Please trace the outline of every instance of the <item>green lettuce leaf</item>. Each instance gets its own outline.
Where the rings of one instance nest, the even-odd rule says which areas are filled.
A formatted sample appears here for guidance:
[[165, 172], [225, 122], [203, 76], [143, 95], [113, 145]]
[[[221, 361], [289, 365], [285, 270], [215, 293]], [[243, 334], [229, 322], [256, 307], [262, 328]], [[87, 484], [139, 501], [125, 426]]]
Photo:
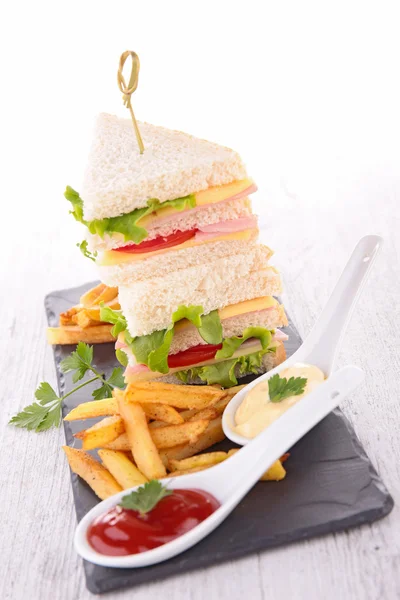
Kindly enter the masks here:
[[262, 364], [263, 357], [270, 349], [263, 350], [244, 356], [220, 362], [213, 365], [208, 365], [196, 367], [175, 373], [175, 376], [185, 383], [197, 377], [208, 384], [218, 384], [225, 388], [228, 388], [237, 385], [237, 376], [241, 377], [247, 374], [252, 373], [257, 374]]
[[217, 309], [208, 314], [201, 317], [201, 325], [198, 329], [199, 333], [203, 340], [210, 344], [217, 345], [215, 344], [220, 344], [223, 338], [222, 326], [220, 318]]
[[124, 349], [116, 349], [115, 353], [116, 355], [116, 357], [119, 362], [123, 367], [127, 367], [128, 365], [128, 358], [127, 354], [122, 350]]
[[64, 196], [72, 205], [73, 210], [69, 212], [74, 216], [75, 220], [84, 224], [84, 225], [88, 225], [87, 224], [83, 217], [83, 200], [80, 198], [79, 193], [69, 186], [67, 186], [65, 191]]
[[264, 351], [270, 344], [272, 336], [271, 332], [262, 327], [247, 327], [244, 331], [241, 337], [233, 336], [233, 337], [224, 339], [223, 344], [221, 349], [217, 351], [215, 358], [217, 359], [230, 358], [240, 347], [245, 341], [251, 338], [258, 338]]
[[98, 253], [97, 252], [91, 253], [88, 249], [88, 241], [84, 239], [81, 243], [77, 243], [76, 245], [80, 250], [84, 256], [95, 262]]
[[198, 330], [200, 335], [207, 343], [218, 344], [222, 342], [222, 325], [217, 311], [202, 316], [204, 308], [200, 305], [194, 305], [188, 306], [182, 305], [172, 314], [171, 323], [167, 329], [156, 331], [148, 335], [132, 337], [127, 329], [127, 322], [121, 311], [114, 310], [109, 307], [100, 306], [100, 320], [114, 324], [111, 332], [116, 338], [120, 332], [125, 331], [125, 341], [131, 349], [138, 363], [147, 365], [151, 370], [165, 374], [169, 372], [168, 361], [168, 356], [174, 334], [174, 325], [183, 319], [189, 320]]
[[100, 303], [100, 317], [101, 321], [110, 323], [114, 325], [111, 332], [114, 337], [118, 337], [119, 333], [127, 330], [127, 322], [121, 311], [112, 309], [110, 307], [104, 306], [104, 303]]
[[156, 331], [151, 334], [134, 338], [129, 341], [125, 335], [125, 339], [129, 345], [138, 362], [147, 365], [152, 371], [156, 371], [164, 374], [169, 372], [168, 361], [168, 356], [174, 333], [174, 324], [185, 318], [192, 322], [192, 324], [199, 328], [202, 324], [202, 320], [201, 313], [204, 311], [202, 306], [188, 306], [181, 305], [173, 314], [170, 326], [166, 329], [160, 331]]
[[114, 217], [89, 221], [85, 221], [83, 217], [83, 202], [78, 193], [69, 186], [67, 186], [64, 196], [72, 203], [73, 209], [71, 212], [75, 219], [88, 227], [90, 233], [99, 235], [103, 239], [105, 234], [122, 233], [126, 242], [130, 241], [138, 245], [142, 241], [147, 237], [148, 231], [139, 225], [139, 221], [145, 217], [157, 211], [161, 211], [166, 208], [173, 208], [180, 211], [196, 207], [196, 201], [194, 193], [184, 197], [166, 201], [161, 203], [157, 198], [149, 200], [146, 207], [134, 210], [129, 213]]

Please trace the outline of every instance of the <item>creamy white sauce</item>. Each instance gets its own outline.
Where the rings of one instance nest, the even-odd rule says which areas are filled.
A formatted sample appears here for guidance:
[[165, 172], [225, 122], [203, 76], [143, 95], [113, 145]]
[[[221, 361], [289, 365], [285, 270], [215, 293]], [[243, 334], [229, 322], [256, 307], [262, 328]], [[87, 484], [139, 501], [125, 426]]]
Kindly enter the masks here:
[[292, 366], [279, 372], [281, 378], [299, 377], [306, 378], [307, 382], [303, 393], [299, 395], [286, 398], [279, 402], [270, 402], [269, 393], [268, 379], [253, 387], [248, 393], [236, 412], [235, 417], [235, 424], [234, 431], [239, 434], [247, 438], [253, 438], [277, 419], [292, 406], [298, 402], [301, 398], [312, 391], [325, 380], [323, 372], [316, 366], [301, 363], [297, 363]]

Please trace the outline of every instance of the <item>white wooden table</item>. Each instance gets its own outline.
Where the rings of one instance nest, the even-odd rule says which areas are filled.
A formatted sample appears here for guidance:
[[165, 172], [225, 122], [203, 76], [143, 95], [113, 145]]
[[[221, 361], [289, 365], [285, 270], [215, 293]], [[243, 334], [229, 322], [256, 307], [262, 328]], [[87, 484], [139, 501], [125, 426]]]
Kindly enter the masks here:
[[[385, 247], [366, 287], [342, 348], [340, 364], [355, 363], [367, 372], [365, 385], [347, 401], [344, 408], [373, 463], [395, 499], [395, 507], [388, 517], [369, 526], [264, 552], [247, 558], [114, 594], [113, 598], [145, 599], [167, 597], [171, 600], [236, 599], [247, 597], [254, 599], [395, 599], [400, 595], [400, 407], [399, 231], [400, 182], [386, 173], [366, 173], [358, 179], [332, 170], [331, 191], [321, 203], [318, 186], [306, 187], [299, 181], [281, 182], [281, 189], [260, 191], [254, 206], [262, 213], [263, 239], [276, 250], [275, 262], [283, 272], [286, 290], [286, 306], [303, 336], [310, 330], [357, 239], [367, 232], [384, 235]], [[73, 244], [80, 237], [74, 223], [68, 220], [64, 204], [56, 198], [52, 210], [52, 227], [45, 223], [41, 230], [36, 219], [23, 221], [23, 244], [18, 244], [11, 229], [3, 233], [2, 246], [0, 311], [2, 326], [0, 353], [2, 369], [1, 401], [2, 445], [0, 456], [2, 499], [0, 506], [0, 599], [84, 600], [92, 595], [86, 590], [82, 565], [72, 546], [73, 531], [76, 523], [68, 467], [60, 447], [64, 442], [62, 429], [40, 434], [31, 433], [8, 426], [7, 421], [16, 411], [31, 402], [36, 385], [43, 379], [55, 383], [52, 350], [46, 345], [43, 297], [49, 291], [79, 284], [97, 277], [90, 262], [83, 259]], [[266, 196], [271, 200], [264, 208]]]

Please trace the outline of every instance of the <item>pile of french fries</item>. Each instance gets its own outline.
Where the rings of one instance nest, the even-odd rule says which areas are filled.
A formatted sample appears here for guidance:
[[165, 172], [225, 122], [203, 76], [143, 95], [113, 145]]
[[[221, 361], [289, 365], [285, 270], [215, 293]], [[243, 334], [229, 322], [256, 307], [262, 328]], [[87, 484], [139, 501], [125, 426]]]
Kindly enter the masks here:
[[[229, 401], [244, 385], [222, 390], [214, 386], [185, 386], [155, 382], [139, 382], [127, 386], [125, 391], [115, 390], [112, 398], [84, 403], [75, 408], [65, 418], [70, 421], [99, 417], [105, 417], [92, 426], [74, 435], [82, 444], [82, 450], [64, 446], [71, 470], [87, 482], [100, 499], [104, 499], [118, 492], [154, 479], [162, 479], [196, 472], [213, 466], [229, 458], [238, 448], [227, 452], [218, 451], [201, 453], [225, 438], [222, 428], [222, 413]], [[282, 463], [289, 455], [285, 455], [268, 469], [261, 479], [279, 481], [287, 474]], [[101, 462], [97, 460], [87, 451], [95, 449]]]
[[81, 296], [79, 304], [60, 314], [60, 327], [49, 327], [47, 330], [47, 338], [49, 343], [53, 345], [58, 344], [76, 344], [80, 341], [88, 343], [103, 343], [116, 341], [114, 337], [111, 333], [112, 325], [101, 321], [100, 316], [100, 304], [104, 302], [104, 305], [116, 310], [120, 309], [118, 298], [118, 287], [108, 287], [103, 284], [99, 284]]

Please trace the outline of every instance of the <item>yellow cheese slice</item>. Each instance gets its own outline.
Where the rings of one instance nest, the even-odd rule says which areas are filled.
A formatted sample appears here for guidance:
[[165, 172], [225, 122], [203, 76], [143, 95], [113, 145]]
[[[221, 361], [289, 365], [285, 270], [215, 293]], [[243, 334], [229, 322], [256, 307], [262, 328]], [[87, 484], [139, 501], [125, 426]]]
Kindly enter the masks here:
[[101, 257], [97, 262], [98, 265], [103, 266], [110, 266], [118, 264], [136, 262], [165, 253], [166, 252], [176, 250], [181, 250], [192, 247], [218, 241], [239, 240], [245, 241], [250, 239], [258, 229], [251, 229], [243, 231], [230, 233], [215, 237], [208, 240], [198, 241], [189, 240], [181, 244], [164, 249], [139, 254], [115, 251], [105, 251]]
[[[196, 206], [202, 206], [210, 204], [214, 204], [222, 201], [242, 192], [253, 185], [253, 181], [247, 178], [247, 179], [240, 180], [224, 185], [211, 187], [205, 190], [195, 193]], [[146, 229], [150, 227], [160, 218], [168, 217], [183, 212], [171, 207], [161, 208], [159, 210], [141, 219], [138, 224]]]
[[[234, 353], [229, 359], [213, 359], [197, 363], [189, 366], [172, 368], [168, 370], [168, 375], [181, 371], [187, 370], [194, 367], [210, 365], [214, 364], [249, 354], [262, 350], [261, 342], [257, 342], [257, 343], [246, 348], [241, 348]], [[161, 373], [152, 371], [145, 371], [132, 375], [124, 376], [126, 384], [132, 383], [139, 380], [142, 381], [154, 379], [163, 376]]]

